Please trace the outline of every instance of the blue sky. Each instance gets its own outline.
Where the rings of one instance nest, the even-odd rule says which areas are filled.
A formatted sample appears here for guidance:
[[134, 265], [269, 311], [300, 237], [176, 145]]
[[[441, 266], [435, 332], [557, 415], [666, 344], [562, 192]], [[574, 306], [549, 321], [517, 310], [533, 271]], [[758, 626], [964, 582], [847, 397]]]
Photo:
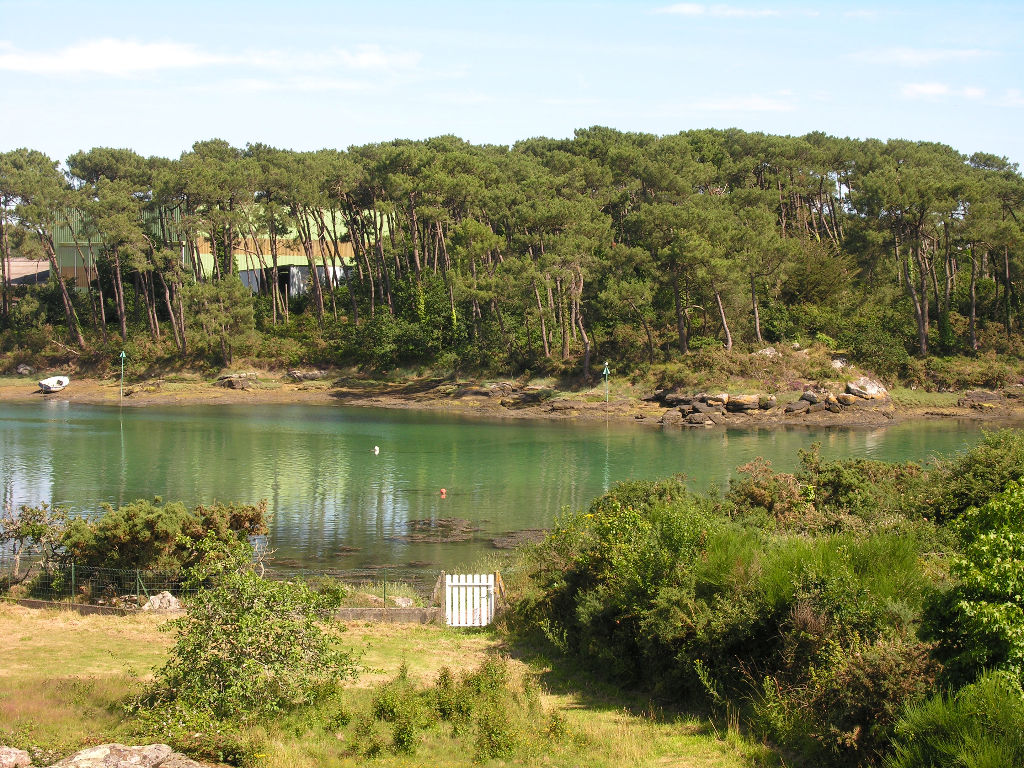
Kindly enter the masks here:
[[703, 127], [731, 127], [792, 135], [821, 130], [834, 135], [943, 141], [966, 153], [983, 150], [1024, 162], [1024, 3], [796, 3], [773, 0], [716, 2], [310, 2], [88, 2], [0, 0], [0, 151], [27, 145], [59, 158], [91, 146], [128, 146], [144, 154], [176, 156], [198, 139], [221, 137], [241, 146], [251, 141], [304, 150], [452, 133], [473, 142], [509, 144], [531, 136], [570, 136], [575, 128], [597, 125], [662, 134]]

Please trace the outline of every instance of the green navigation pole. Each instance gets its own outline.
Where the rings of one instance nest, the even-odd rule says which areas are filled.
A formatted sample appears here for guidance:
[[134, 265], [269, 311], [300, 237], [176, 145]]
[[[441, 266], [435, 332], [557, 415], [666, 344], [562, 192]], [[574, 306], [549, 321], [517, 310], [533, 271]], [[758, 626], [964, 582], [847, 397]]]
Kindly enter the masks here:
[[603, 372], [603, 376], [605, 381], [606, 397], [606, 410], [609, 402], [609, 381], [610, 371], [608, 365], [608, 361], [605, 361]]
[[123, 388], [124, 370], [124, 366], [126, 355], [123, 349], [120, 354], [121, 370], [120, 397], [120, 401], [123, 401]]

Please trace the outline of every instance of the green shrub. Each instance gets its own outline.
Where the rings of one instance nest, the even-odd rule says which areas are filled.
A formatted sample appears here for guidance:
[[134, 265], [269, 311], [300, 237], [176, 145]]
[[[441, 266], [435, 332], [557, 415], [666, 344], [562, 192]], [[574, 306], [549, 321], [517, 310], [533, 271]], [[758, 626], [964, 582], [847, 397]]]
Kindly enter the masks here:
[[891, 754], [886, 761], [888, 768], [1015, 768], [1024, 765], [1024, 693], [1017, 683], [999, 674], [988, 674], [952, 695], [938, 695], [925, 702], [908, 706], [897, 726]]
[[115, 508], [108, 504], [102, 504], [103, 514], [94, 519], [78, 518], [71, 520], [61, 534], [59, 544], [67, 560], [82, 565], [126, 569], [162, 568], [175, 570], [194, 564], [192, 557], [198, 552], [188, 542], [212, 535], [221, 542], [237, 541], [267, 532], [267, 505], [265, 500], [253, 505], [235, 503], [202, 505], [190, 510], [179, 502], [164, 503], [160, 498], [151, 501], [137, 500]]
[[[896, 720], [895, 703], [924, 695], [934, 680], [937, 667], [913, 634], [929, 582], [922, 555], [933, 540], [910, 526], [874, 530], [866, 525], [847, 532], [825, 535], [829, 527], [812, 524], [814, 507], [799, 483], [759, 465], [734, 485], [725, 500], [690, 496], [679, 481], [624, 483], [593, 502], [587, 512], [566, 516], [532, 555], [529, 582], [515, 603], [511, 626], [541, 630], [561, 650], [579, 657], [615, 680], [642, 685], [666, 697], [707, 703], [748, 714], [759, 731], [783, 748], [818, 764], [852, 765], [876, 760]], [[722, 512], [733, 512], [739, 522], [731, 522]], [[895, 473], [878, 471], [889, 482]]]
[[959, 518], [956, 527], [966, 545], [963, 554], [953, 560], [949, 571], [956, 582], [947, 590], [935, 594], [926, 609], [922, 635], [937, 642], [936, 655], [945, 665], [946, 676], [953, 684], [960, 685], [970, 682], [986, 670], [1002, 670], [1024, 683], [1024, 610], [1020, 603], [1024, 590], [1024, 485], [1012, 482], [1007, 490], [980, 508], [969, 510]]
[[980, 443], [960, 457], [938, 463], [928, 479], [933, 493], [926, 503], [926, 508], [936, 520], [944, 521], [955, 518], [971, 507], [980, 507], [1002, 491], [1011, 482], [1024, 478], [1024, 431], [1006, 429], [996, 432], [986, 433]]
[[309, 703], [329, 694], [336, 684], [354, 672], [351, 654], [338, 650], [322, 623], [338, 605], [328, 596], [315, 594], [300, 583], [268, 581], [255, 573], [249, 545], [240, 542], [226, 543], [211, 534], [193, 545], [203, 556], [188, 573], [188, 585], [195, 589], [185, 614], [171, 623], [177, 637], [166, 664], [158, 670], [148, 703], [156, 709], [166, 705], [206, 713], [215, 719], [243, 722]]

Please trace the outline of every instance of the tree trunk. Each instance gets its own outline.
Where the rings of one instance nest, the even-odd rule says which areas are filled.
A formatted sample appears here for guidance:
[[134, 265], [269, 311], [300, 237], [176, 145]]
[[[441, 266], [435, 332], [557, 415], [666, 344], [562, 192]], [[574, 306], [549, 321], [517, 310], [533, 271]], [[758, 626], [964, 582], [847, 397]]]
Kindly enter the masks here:
[[120, 331], [123, 341], [127, 341], [127, 331], [126, 310], [123, 291], [123, 282], [118, 249], [114, 248], [113, 253], [115, 268], [114, 291], [115, 289], [115, 300], [120, 327]]
[[756, 281], [755, 277], [752, 273], [750, 277], [750, 282], [752, 306], [755, 328], [757, 342], [763, 345], [763, 341], [760, 324], [759, 312], [756, 289]]
[[678, 339], [681, 352], [684, 355], [688, 354], [688, 332], [684, 309], [680, 293], [678, 273], [673, 269], [672, 272], [672, 282], [673, 296], [675, 307], [676, 320]]
[[538, 308], [538, 313], [540, 322], [541, 334], [543, 341], [544, 356], [547, 360], [551, 357], [544, 312], [539, 291], [535, 281], [533, 286]]
[[970, 250], [971, 267], [970, 290], [970, 310], [969, 323], [970, 343], [973, 351], [978, 351], [978, 344], [976, 332], [976, 293], [977, 271], [977, 261], [975, 255], [975, 250], [973, 245]]
[[81, 348], [85, 346], [85, 341], [80, 329], [76, 313], [66, 284], [60, 272], [56, 257], [55, 247], [51, 241], [41, 233], [37, 233], [41, 241], [60, 289], [69, 331], [69, 338]]
[[716, 286], [712, 286], [719, 311], [722, 325], [726, 338], [726, 344], [725, 348], [728, 352], [732, 349], [733, 343], [731, 332], [728, 326], [723, 304], [719, 291]]

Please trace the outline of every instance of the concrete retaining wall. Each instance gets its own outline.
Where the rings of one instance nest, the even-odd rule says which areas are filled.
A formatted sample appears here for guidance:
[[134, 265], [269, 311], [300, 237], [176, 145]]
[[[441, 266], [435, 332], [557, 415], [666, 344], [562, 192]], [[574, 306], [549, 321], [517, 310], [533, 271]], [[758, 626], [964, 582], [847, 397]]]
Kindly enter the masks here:
[[362, 621], [392, 623], [416, 623], [420, 624], [443, 623], [442, 611], [438, 606], [428, 608], [341, 608], [334, 614], [339, 621]]

